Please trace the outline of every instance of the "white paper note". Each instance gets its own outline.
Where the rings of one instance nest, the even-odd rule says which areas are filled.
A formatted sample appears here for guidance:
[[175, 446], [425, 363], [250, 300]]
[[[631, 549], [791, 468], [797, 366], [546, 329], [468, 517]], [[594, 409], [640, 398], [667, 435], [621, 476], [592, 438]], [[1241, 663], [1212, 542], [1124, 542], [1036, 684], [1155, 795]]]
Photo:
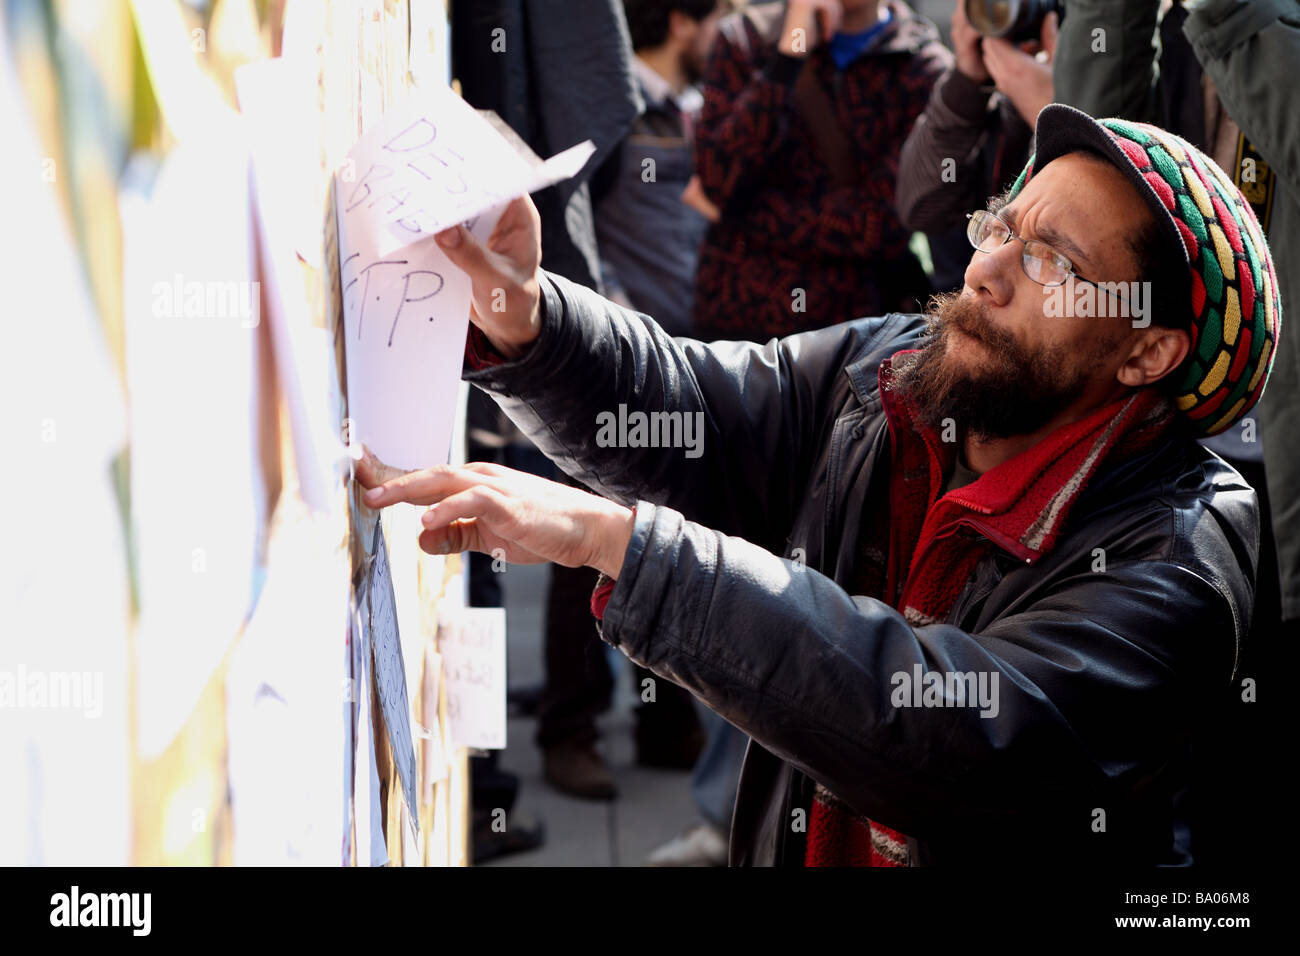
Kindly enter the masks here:
[[452, 745], [480, 749], [500, 749], [506, 747], [506, 621], [504, 608], [465, 608], [454, 612], [439, 627], [439, 649], [442, 656]]
[[390, 110], [353, 148], [336, 173], [340, 264], [345, 322], [349, 411], [354, 436], [387, 464], [407, 471], [447, 462], [469, 313], [470, 287], [467, 277], [452, 265], [433, 240], [433, 233], [464, 221], [479, 240], [486, 240], [505, 206], [512, 199], [560, 180], [580, 169], [595, 148], [582, 143], [544, 163], [519, 153], [488, 121], [445, 87], [407, 100]]

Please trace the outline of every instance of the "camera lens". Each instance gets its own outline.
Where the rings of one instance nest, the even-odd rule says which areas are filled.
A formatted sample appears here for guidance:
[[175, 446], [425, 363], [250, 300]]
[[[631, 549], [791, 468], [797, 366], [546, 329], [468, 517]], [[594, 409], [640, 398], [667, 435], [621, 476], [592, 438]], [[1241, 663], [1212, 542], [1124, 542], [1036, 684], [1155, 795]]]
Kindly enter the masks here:
[[1014, 43], [1039, 39], [1042, 23], [1048, 13], [1054, 11], [1061, 15], [1060, 0], [964, 0], [964, 8], [967, 19], [975, 30], [985, 36], [1002, 37]]
[[1020, 0], [965, 0], [965, 11], [968, 20], [978, 33], [988, 36], [1001, 36], [1010, 30], [1019, 15], [1021, 5]]

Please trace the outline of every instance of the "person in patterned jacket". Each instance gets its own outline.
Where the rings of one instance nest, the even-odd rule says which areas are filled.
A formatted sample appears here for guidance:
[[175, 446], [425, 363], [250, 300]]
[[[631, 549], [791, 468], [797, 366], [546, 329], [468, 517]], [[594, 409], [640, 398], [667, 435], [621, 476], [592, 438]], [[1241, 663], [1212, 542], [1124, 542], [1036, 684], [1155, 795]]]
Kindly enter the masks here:
[[899, 0], [792, 0], [755, 5], [722, 21], [703, 84], [705, 100], [696, 135], [696, 164], [703, 193], [721, 213], [703, 241], [697, 275], [694, 318], [695, 334], [702, 339], [747, 339], [781, 335], [898, 309], [916, 311], [930, 289], [893, 206], [901, 145], [929, 98], [934, 83], [953, 61], [933, 26]]

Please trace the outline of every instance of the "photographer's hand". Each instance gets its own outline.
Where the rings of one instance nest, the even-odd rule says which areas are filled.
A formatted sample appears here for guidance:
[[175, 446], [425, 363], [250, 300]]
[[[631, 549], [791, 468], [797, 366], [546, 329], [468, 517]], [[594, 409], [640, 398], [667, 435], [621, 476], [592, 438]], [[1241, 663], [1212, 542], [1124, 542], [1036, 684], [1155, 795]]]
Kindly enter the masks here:
[[975, 84], [982, 85], [990, 82], [990, 74], [984, 63], [981, 48], [981, 35], [970, 23], [965, 14], [965, 0], [957, 0], [951, 20], [952, 43], [958, 70]]
[[1053, 101], [1054, 95], [1051, 64], [1055, 54], [1058, 19], [1056, 13], [1049, 13], [1044, 20], [1041, 30], [1042, 57], [1031, 55], [1003, 38], [983, 37], [983, 61], [997, 87], [1010, 101], [1022, 118], [1032, 127], [1041, 109]]

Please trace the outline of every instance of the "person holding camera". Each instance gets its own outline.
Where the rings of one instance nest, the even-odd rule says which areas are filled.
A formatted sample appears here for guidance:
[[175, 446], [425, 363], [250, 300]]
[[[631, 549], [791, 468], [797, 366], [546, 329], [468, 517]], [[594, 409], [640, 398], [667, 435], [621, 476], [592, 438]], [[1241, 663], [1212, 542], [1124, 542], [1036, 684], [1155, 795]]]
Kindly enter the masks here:
[[[950, 23], [955, 62], [937, 82], [927, 105], [903, 143], [895, 204], [904, 227], [929, 234], [935, 267], [934, 285], [941, 290], [960, 287], [965, 263], [964, 214], [1007, 186], [1027, 160], [1033, 125], [1039, 111], [1053, 99], [1051, 60], [1055, 51], [1058, 16], [1050, 2], [1018, 7], [1026, 25], [997, 21], [990, 15], [997, 8], [986, 0], [957, 0]], [[1038, 40], [1016, 40], [1028, 33]], [[987, 35], [980, 31], [997, 31], [998, 35]]]

